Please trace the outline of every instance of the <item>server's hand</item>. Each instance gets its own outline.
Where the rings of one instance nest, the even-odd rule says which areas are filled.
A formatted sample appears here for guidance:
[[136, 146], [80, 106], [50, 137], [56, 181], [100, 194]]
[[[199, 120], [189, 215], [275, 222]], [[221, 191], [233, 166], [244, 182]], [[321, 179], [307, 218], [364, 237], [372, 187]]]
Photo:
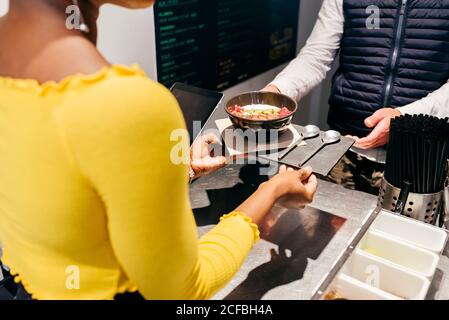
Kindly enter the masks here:
[[268, 92], [279, 93], [277, 94], [281, 93], [279, 89], [276, 86], [272, 85], [268, 85], [260, 91], [264, 92]]
[[220, 143], [219, 138], [214, 134], [208, 134], [197, 139], [192, 146], [190, 155], [191, 161], [191, 169], [195, 175], [190, 178], [197, 178], [202, 175], [212, 173], [225, 166], [226, 162], [226, 158], [222, 156], [215, 156], [211, 155], [210, 145]]
[[355, 146], [362, 149], [372, 149], [386, 145], [388, 142], [391, 119], [402, 115], [400, 111], [396, 109], [390, 108], [384, 108], [377, 111], [371, 116], [365, 119], [365, 125], [369, 128], [373, 128], [373, 131], [366, 137], [356, 140]]

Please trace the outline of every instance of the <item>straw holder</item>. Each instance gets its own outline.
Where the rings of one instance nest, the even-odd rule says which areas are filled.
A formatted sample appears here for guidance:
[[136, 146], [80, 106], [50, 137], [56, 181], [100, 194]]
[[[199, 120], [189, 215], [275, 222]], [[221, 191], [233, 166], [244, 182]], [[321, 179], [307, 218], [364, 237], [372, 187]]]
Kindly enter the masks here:
[[[436, 224], [441, 210], [443, 210], [443, 192], [439, 192], [432, 194], [425, 194], [409, 193], [403, 209], [403, 215], [421, 221], [431, 224]], [[400, 199], [401, 189], [397, 188], [392, 185], [384, 178], [382, 184], [379, 194], [378, 201], [378, 205], [387, 210], [395, 212], [398, 200]]]
[[[444, 226], [448, 231], [449, 229], [449, 174], [448, 176], [445, 184], [444, 195], [444, 201], [445, 213], [444, 222]], [[449, 161], [448, 159], [448, 163], [449, 165]]]

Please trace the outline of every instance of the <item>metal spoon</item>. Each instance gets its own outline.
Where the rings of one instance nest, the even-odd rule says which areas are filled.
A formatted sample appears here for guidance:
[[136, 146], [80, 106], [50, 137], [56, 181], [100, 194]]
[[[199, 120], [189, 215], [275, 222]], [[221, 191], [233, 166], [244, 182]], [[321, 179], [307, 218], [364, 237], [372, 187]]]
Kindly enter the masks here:
[[308, 125], [302, 129], [301, 138], [294, 144], [284, 150], [278, 155], [278, 159], [281, 160], [294, 149], [300, 145], [304, 140], [309, 139], [316, 137], [320, 134], [320, 128], [314, 125]]
[[322, 137], [321, 139], [322, 143], [313, 151], [309, 157], [308, 157], [301, 163], [298, 165], [301, 167], [317, 154], [322, 149], [326, 146], [329, 145], [337, 143], [341, 140], [341, 134], [338, 132], [333, 130], [329, 130], [329, 131], [324, 132]]
[[316, 137], [320, 134], [320, 128], [314, 125], [308, 125], [303, 129], [302, 133], [304, 137], [304, 139], [308, 139]]

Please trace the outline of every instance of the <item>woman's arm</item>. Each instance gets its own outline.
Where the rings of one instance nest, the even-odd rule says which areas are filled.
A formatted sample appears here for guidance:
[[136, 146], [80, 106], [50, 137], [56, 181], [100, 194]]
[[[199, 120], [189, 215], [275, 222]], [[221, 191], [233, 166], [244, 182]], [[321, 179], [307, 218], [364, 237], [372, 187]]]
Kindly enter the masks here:
[[[147, 299], [185, 299], [210, 297], [212, 280], [217, 279], [215, 285], [224, 283], [253, 244], [254, 238], [252, 227], [240, 217], [230, 217], [223, 225], [216, 228], [211, 240], [199, 244], [194, 218], [189, 206], [187, 164], [178, 164], [172, 161], [170, 155], [177, 142], [170, 139], [174, 130], [185, 129], [183, 118], [175, 100], [165, 88], [141, 76], [114, 77], [94, 84], [92, 88], [78, 96], [75, 105], [64, 107], [62, 124], [76, 164], [85, 178], [97, 192], [104, 204], [111, 243], [116, 256], [124, 271]], [[231, 225], [240, 233], [237, 238], [241, 243], [240, 248], [233, 244], [233, 235], [225, 232]]]
[[[111, 243], [117, 258], [126, 274], [147, 299], [206, 299], [228, 282], [239, 268], [258, 236], [257, 227], [243, 213], [235, 212], [227, 216], [212, 230], [198, 241], [196, 226], [188, 198], [187, 165], [174, 163], [169, 159], [176, 142], [169, 141], [172, 131], [184, 127], [183, 118], [175, 100], [164, 88], [142, 77], [135, 76], [122, 79], [109, 79], [97, 84], [86, 93], [80, 95], [74, 104], [63, 109], [61, 119], [69, 148], [73, 154], [74, 161], [87, 181], [96, 189], [105, 206]], [[256, 194], [242, 210], [257, 221], [273, 205], [274, 197], [265, 197], [268, 187]], [[263, 200], [265, 204], [263, 208], [251, 205]]]

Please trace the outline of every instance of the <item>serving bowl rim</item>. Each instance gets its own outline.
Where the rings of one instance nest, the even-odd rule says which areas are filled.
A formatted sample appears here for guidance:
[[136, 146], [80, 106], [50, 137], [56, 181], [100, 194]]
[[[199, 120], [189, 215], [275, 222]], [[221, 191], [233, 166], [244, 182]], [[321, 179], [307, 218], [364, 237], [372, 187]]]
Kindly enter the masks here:
[[[226, 112], [229, 116], [246, 121], [258, 123], [281, 121], [288, 119], [290, 117], [294, 116], [298, 109], [298, 103], [293, 99], [285, 94], [266, 91], [247, 91], [230, 98], [226, 104], [225, 109]], [[228, 108], [232, 106], [228, 105], [230, 101], [244, 95], [249, 94], [262, 94], [266, 93], [277, 95], [285, 98], [293, 102], [294, 104], [294, 110], [290, 112], [290, 114], [281, 118], [260, 120], [249, 119], [237, 116], [229, 112]], [[275, 107], [277, 106], [272, 106]]]

